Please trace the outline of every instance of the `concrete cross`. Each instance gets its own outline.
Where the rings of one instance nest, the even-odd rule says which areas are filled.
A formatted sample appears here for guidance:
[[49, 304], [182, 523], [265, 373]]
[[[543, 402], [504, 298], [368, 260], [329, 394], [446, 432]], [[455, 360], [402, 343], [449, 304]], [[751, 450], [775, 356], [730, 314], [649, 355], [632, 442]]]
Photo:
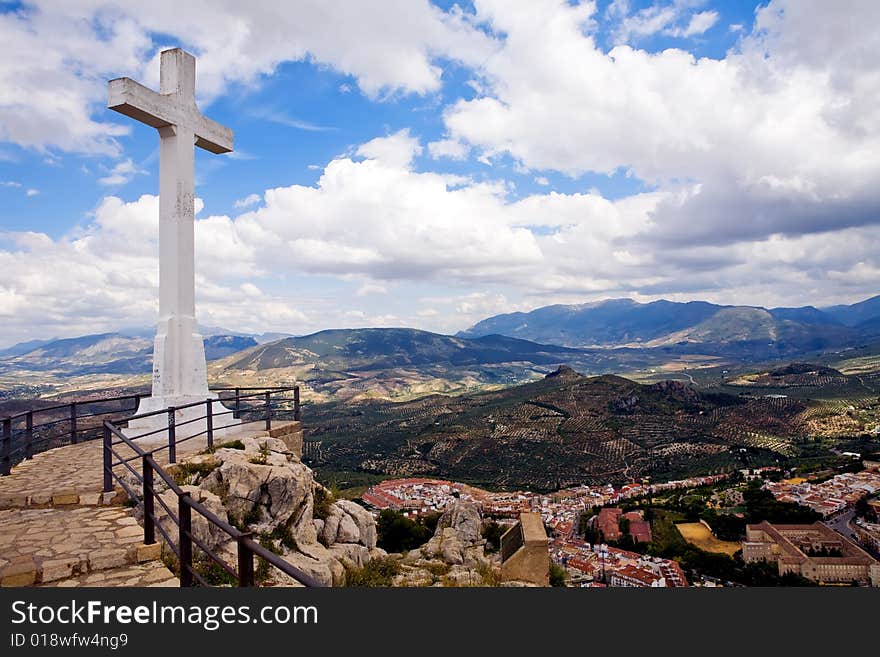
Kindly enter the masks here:
[[159, 321], [154, 345], [152, 397], [141, 402], [140, 413], [207, 399], [208, 394], [204, 348], [195, 318], [194, 239], [194, 145], [214, 153], [225, 153], [233, 150], [233, 134], [231, 130], [202, 115], [195, 104], [195, 58], [180, 48], [161, 52], [160, 93], [155, 92], [128, 78], [120, 78], [109, 81], [108, 107], [157, 129], [160, 137], [160, 221], [159, 238], [160, 260], [160, 290]]

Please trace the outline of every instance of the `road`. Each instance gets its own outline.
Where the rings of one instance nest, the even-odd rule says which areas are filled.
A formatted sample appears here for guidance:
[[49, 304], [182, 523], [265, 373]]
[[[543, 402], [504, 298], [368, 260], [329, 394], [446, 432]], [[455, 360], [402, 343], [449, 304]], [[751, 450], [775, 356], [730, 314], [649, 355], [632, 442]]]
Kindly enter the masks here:
[[849, 523], [854, 516], [856, 512], [852, 509], [848, 509], [836, 517], [824, 522], [825, 524], [839, 533], [860, 545], [859, 541], [854, 531], [850, 528]]

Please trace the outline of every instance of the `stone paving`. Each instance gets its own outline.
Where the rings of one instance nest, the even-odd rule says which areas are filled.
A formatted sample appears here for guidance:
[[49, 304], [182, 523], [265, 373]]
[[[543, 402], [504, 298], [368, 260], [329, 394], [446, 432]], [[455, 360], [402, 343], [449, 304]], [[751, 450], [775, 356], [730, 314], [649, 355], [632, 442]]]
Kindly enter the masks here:
[[[14, 467], [10, 476], [0, 477], [0, 586], [179, 586], [179, 581], [167, 567], [158, 560], [161, 548], [158, 543], [147, 546], [142, 543], [143, 531], [128, 507], [120, 506], [125, 497], [120, 491], [102, 494], [103, 442], [96, 440], [42, 452]], [[177, 455], [181, 457], [205, 450], [205, 438], [201, 437], [178, 444]], [[217, 442], [267, 434], [259, 425], [249, 425]], [[293, 432], [302, 439], [299, 423], [284, 423], [272, 428], [270, 435], [287, 437]], [[125, 459], [136, 455], [123, 444], [113, 448]], [[167, 449], [154, 455], [159, 464], [168, 464]], [[144, 444], [145, 449], [158, 447], [160, 443]], [[124, 466], [116, 466], [116, 473], [126, 473]], [[140, 471], [140, 462], [135, 460], [136, 470]]]
[[[115, 494], [102, 494], [103, 474], [103, 442], [99, 439], [72, 445], [68, 445], [37, 454], [30, 460], [23, 461], [13, 468], [10, 476], [0, 477], [0, 509], [12, 508], [75, 505], [96, 506], [121, 502], [125, 498], [120, 490]], [[206, 438], [199, 437], [177, 444], [178, 457], [202, 451], [206, 448]], [[218, 443], [228, 440], [267, 433], [257, 424], [244, 426], [230, 438], [218, 439]], [[134, 451], [122, 443], [112, 448], [126, 459], [136, 456]], [[168, 449], [154, 454], [156, 461], [163, 465], [168, 463]], [[156, 441], [144, 444], [144, 449], [154, 449], [162, 444]], [[124, 466], [118, 465], [114, 469], [118, 475], [128, 471]], [[140, 473], [141, 465], [137, 459], [131, 462], [133, 467]]]
[[0, 510], [0, 586], [24, 586], [53, 581], [156, 559], [160, 553], [158, 545], [146, 546], [142, 544], [143, 530], [124, 507], [95, 508], [91, 506], [68, 509], [16, 509]]
[[55, 581], [38, 585], [45, 587], [180, 587], [180, 581], [161, 561], [152, 561], [111, 570], [91, 573], [69, 579]]

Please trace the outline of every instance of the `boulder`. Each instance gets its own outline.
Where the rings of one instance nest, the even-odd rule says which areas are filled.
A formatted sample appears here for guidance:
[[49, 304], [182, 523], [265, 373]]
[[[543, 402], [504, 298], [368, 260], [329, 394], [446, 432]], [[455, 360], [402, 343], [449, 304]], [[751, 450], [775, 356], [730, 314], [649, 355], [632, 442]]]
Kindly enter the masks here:
[[370, 512], [356, 503], [349, 500], [341, 500], [334, 503], [345, 512], [357, 525], [359, 534], [359, 542], [370, 549], [376, 547], [377, 537], [377, 532], [375, 518]]
[[439, 520], [434, 536], [421, 548], [419, 556], [414, 558], [438, 558], [450, 565], [465, 565], [473, 568], [486, 562], [484, 551], [485, 540], [482, 538], [481, 531], [482, 522], [477, 508], [472, 504], [460, 501], [446, 510]]
[[345, 513], [337, 506], [333, 504], [330, 509], [330, 513], [324, 522], [324, 525], [320, 537], [321, 542], [325, 545], [332, 545], [336, 540], [340, 522]]
[[[279, 525], [296, 525], [303, 541], [316, 539], [310, 511], [314, 483], [312, 471], [308, 467], [297, 461], [289, 462], [283, 454], [270, 452], [265, 464], [251, 460], [261, 458], [258, 450], [256, 456], [246, 450], [221, 449], [214, 455], [222, 464], [201, 482], [201, 486], [219, 496], [231, 516], [240, 523], [249, 525], [256, 531], [270, 530]], [[266, 442], [283, 443], [276, 439], [266, 438]]]
[[362, 567], [371, 560], [370, 551], [363, 545], [351, 543], [338, 543], [329, 547], [328, 550], [332, 556], [345, 566], [351, 568], [355, 567], [359, 568]]
[[336, 543], [358, 543], [360, 540], [360, 532], [356, 523], [352, 517], [347, 514], [343, 514], [340, 520], [336, 539]]
[[[229, 540], [229, 536], [222, 530], [199, 513], [192, 512], [192, 534], [212, 550]], [[227, 521], [227, 512], [220, 498], [209, 491], [190, 485], [184, 485], [180, 489], [191, 494], [192, 499], [200, 503], [222, 520]], [[177, 545], [178, 539], [178, 528], [176, 524], [169, 516], [162, 504], [156, 502], [154, 508], [158, 523]], [[178, 513], [178, 496], [172, 491], [168, 490], [160, 495], [161, 499], [173, 511], [175, 518]], [[157, 539], [163, 539], [161, 532], [157, 532]]]

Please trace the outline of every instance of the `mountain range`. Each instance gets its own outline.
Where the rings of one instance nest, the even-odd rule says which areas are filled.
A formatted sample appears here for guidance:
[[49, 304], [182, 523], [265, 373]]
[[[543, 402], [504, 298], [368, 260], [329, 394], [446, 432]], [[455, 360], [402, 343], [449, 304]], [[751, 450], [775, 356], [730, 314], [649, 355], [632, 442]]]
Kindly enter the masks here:
[[[152, 366], [153, 339], [136, 335], [117, 333], [105, 333], [62, 339], [32, 341], [15, 345], [0, 352], [0, 372], [19, 370], [59, 372], [78, 376], [92, 374], [135, 374], [151, 372]], [[223, 335], [210, 335], [204, 339], [206, 358], [213, 361], [256, 345], [256, 340], [249, 336]]]
[[[665, 371], [709, 365], [727, 367], [786, 360], [814, 360], [824, 354], [864, 347], [869, 351], [880, 344], [880, 300], [880, 296], [847, 306], [783, 308], [719, 305], [698, 301], [683, 303], [662, 300], [648, 303], [619, 299], [576, 305], [553, 305], [522, 313], [511, 313], [487, 318], [455, 336], [404, 328], [333, 329], [297, 337], [280, 334], [249, 335], [203, 326], [209, 373], [213, 382], [234, 385], [303, 382], [321, 399], [364, 397], [412, 397], [435, 392], [457, 393], [536, 380], [563, 363], [590, 374]], [[0, 351], [0, 390], [47, 384], [50, 393], [52, 382], [93, 375], [121, 377], [117, 385], [127, 385], [123, 377], [147, 374], [151, 371], [152, 330], [131, 329], [121, 332], [22, 343]]]
[[651, 348], [672, 346], [689, 350], [696, 348], [726, 355], [739, 354], [758, 359], [858, 344], [880, 336], [880, 295], [849, 306], [782, 308], [718, 305], [700, 301], [681, 303], [663, 300], [641, 303], [628, 299], [616, 299], [576, 305], [550, 305], [531, 311], [497, 315], [483, 320], [457, 335], [467, 337], [499, 334], [546, 343], [578, 348], [617, 348], [622, 347]]

